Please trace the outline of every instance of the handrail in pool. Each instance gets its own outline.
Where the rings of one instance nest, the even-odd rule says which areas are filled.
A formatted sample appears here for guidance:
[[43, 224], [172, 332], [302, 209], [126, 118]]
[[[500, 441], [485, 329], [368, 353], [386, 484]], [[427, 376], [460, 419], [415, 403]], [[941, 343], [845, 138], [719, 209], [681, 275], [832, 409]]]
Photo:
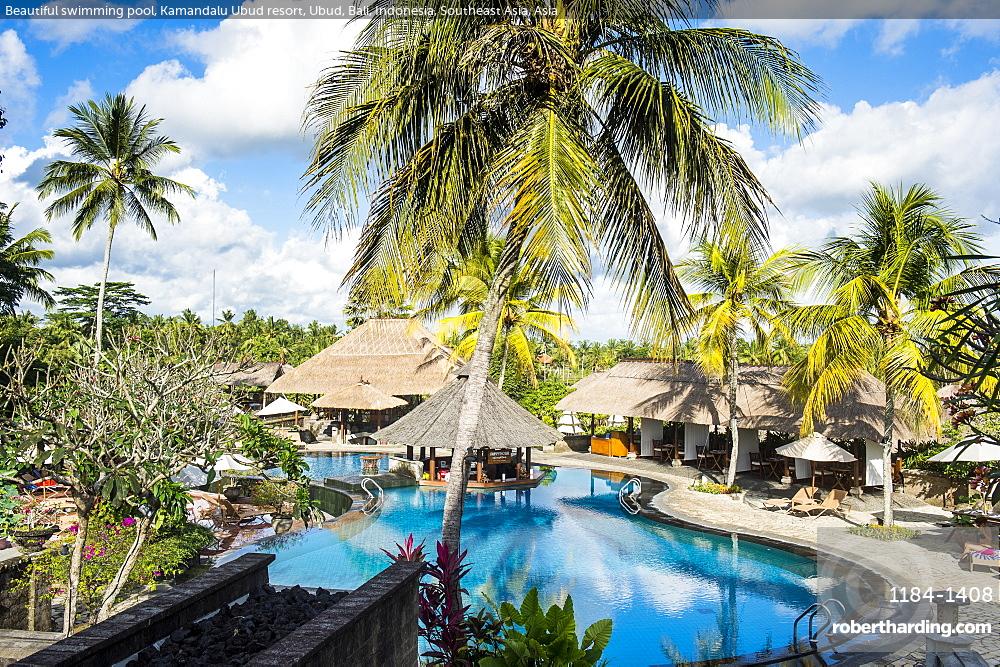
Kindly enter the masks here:
[[638, 499], [642, 492], [642, 483], [640, 478], [636, 477], [632, 477], [620, 487], [618, 494], [620, 504], [628, 513], [634, 515], [638, 514], [641, 510]]
[[[364, 477], [361, 483], [361, 487], [368, 495], [369, 497], [361, 511], [366, 514], [372, 514], [380, 509], [384, 501], [384, 491], [380, 485], [373, 479], [369, 477]], [[374, 485], [378, 493], [377, 497], [368, 486], [369, 483]]]

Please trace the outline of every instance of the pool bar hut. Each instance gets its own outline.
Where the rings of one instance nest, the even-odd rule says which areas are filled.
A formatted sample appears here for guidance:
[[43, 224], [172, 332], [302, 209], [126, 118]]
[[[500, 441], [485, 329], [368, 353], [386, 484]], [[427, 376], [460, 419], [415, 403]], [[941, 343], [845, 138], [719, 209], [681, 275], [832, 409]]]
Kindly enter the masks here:
[[[563, 438], [559, 432], [539, 420], [507, 396], [493, 382], [487, 382], [479, 424], [473, 441], [475, 445], [465, 458], [470, 468], [464, 473], [469, 475], [468, 489], [498, 489], [534, 487], [542, 480], [542, 474], [531, 469], [532, 450], [555, 443]], [[397, 463], [410, 466], [422, 486], [446, 486], [448, 476], [454, 473], [451, 469], [451, 450], [456, 438], [459, 416], [468, 378], [463, 372], [433, 396], [391, 425], [375, 433], [373, 437], [381, 442], [406, 445], [405, 458], [397, 459]]]
[[435, 336], [416, 320], [399, 318], [376, 318], [364, 322], [331, 345], [275, 380], [264, 392], [265, 401], [281, 394], [311, 397], [318, 430], [328, 433], [335, 442], [345, 443], [361, 433], [368, 433], [396, 420], [426, 397], [440, 390], [453, 375], [456, 365], [451, 351], [437, 342]]
[[[626, 416], [625, 427], [611, 430], [607, 437], [590, 437], [589, 448], [591, 452], [614, 456], [673, 458], [675, 465], [700, 465], [713, 461], [715, 469], [721, 471], [732, 447], [726, 428], [729, 420], [728, 389], [718, 379], [707, 377], [695, 363], [631, 360], [618, 363], [614, 368], [587, 376], [575, 384], [573, 391], [557, 403], [555, 408], [582, 414], [584, 424], [593, 425], [592, 414]], [[782, 383], [786, 367], [741, 367], [737, 401], [739, 423], [737, 472], [775, 470], [775, 477], [810, 478], [815, 466], [805, 459], [783, 457], [767, 446], [766, 432], [789, 435], [788, 440], [797, 438], [802, 420], [802, 407], [792, 402]], [[850, 449], [857, 462], [829, 464], [852, 478], [852, 486], [877, 486], [882, 484], [882, 426], [885, 403], [884, 386], [872, 375], [865, 375], [837, 402], [828, 407], [825, 421], [815, 424], [816, 431]], [[920, 436], [899, 416], [894, 427], [894, 443], [916, 440]]]

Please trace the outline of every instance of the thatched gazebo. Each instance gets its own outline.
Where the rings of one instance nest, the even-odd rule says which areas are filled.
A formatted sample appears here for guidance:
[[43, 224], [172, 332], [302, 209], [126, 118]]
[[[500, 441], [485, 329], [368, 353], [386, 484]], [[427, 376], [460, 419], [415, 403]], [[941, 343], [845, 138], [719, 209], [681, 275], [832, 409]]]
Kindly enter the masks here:
[[[325, 395], [311, 403], [311, 407], [318, 409], [332, 410], [336, 409], [341, 411], [340, 422], [342, 430], [346, 422], [344, 411], [349, 410], [362, 410], [374, 412], [376, 420], [376, 428], [380, 427], [380, 423], [382, 412], [407, 405], [406, 401], [397, 397], [387, 394], [365, 381], [361, 381], [355, 384]], [[342, 436], [347, 435], [342, 432]]]
[[[693, 461], [710, 439], [712, 430], [727, 423], [729, 418], [728, 390], [720, 380], [706, 376], [696, 364], [689, 362], [664, 362], [633, 360], [621, 362], [609, 370], [590, 375], [574, 385], [574, 391], [557, 403], [555, 408], [580, 413], [616, 414], [641, 419], [641, 444], [636, 453], [642, 456], [653, 455], [653, 441], [662, 443], [676, 437], [673, 446], [677, 460]], [[792, 401], [783, 385], [784, 367], [745, 367], [740, 369], [740, 383], [737, 398], [740, 433], [740, 451], [738, 470], [750, 470], [750, 454], [759, 451], [758, 431], [770, 431], [798, 434], [802, 421], [803, 407]], [[831, 438], [866, 442], [857, 453], [865, 463], [869, 484], [881, 484], [881, 442], [885, 403], [884, 385], [867, 373], [848, 390], [841, 399], [827, 408], [826, 419], [814, 425], [816, 431]], [[894, 434], [897, 441], [915, 440], [922, 436], [901, 415], [897, 415]], [[801, 477], [808, 474], [809, 464], [796, 461]], [[663, 422], [673, 422], [672, 433], [664, 434]], [[630, 430], [622, 439], [633, 441], [636, 435]]]
[[[542, 476], [531, 474], [531, 450], [559, 441], [563, 437], [558, 431], [542, 422], [506, 395], [493, 382], [487, 382], [479, 423], [474, 439], [475, 478], [470, 481], [470, 487], [492, 488], [536, 485]], [[449, 462], [451, 456], [439, 456], [437, 449], [451, 449], [457, 435], [457, 428], [468, 377], [466, 373], [461, 373], [441, 390], [393, 424], [374, 433], [372, 437], [379, 441], [406, 445], [406, 460], [421, 462], [427, 478], [420, 481], [425, 485], [443, 485], [439, 473]], [[419, 448], [419, 455], [414, 457], [414, 448]]]
[[212, 376], [214, 380], [232, 389], [237, 389], [246, 394], [246, 401], [251, 404], [262, 404], [264, 390], [285, 374], [295, 369], [291, 364], [279, 362], [220, 362], [213, 365], [212, 370]]

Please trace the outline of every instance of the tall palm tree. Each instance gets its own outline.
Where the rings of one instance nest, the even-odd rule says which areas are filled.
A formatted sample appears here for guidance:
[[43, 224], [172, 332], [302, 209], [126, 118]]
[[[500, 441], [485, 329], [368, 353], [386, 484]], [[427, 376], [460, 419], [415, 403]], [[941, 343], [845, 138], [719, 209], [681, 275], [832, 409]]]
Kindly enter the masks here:
[[777, 40], [735, 28], [688, 28], [684, 3], [560, 1], [553, 4], [554, 14], [534, 0], [488, 3], [495, 12], [466, 13], [463, 0], [440, 0], [434, 17], [398, 11], [377, 14], [364, 28], [356, 46], [320, 76], [306, 109], [306, 126], [316, 133], [313, 156], [303, 180], [315, 224], [336, 235], [357, 225], [355, 210], [368, 210], [353, 266], [344, 280], [368, 303], [399, 303], [410, 286], [433, 271], [474, 230], [486, 225], [505, 239], [505, 249], [487, 296], [454, 444], [453, 470], [446, 498], [442, 534], [449, 548], [458, 549], [465, 488], [465, 453], [473, 443], [505, 295], [518, 266], [537, 273], [541, 289], [587, 289], [591, 272], [591, 252], [597, 251], [630, 307], [632, 324], [639, 335], [667, 338], [687, 304], [661, 238], [646, 192], [663, 192], [669, 209], [682, 214], [695, 233], [745, 220], [748, 238], [759, 245], [765, 240], [768, 195], [734, 147], [715, 133], [714, 122], [741, 118], [796, 135], [814, 124], [817, 77]]
[[18, 238], [15, 237], [12, 217], [17, 207], [16, 203], [8, 209], [0, 203], [0, 315], [13, 315], [18, 304], [25, 296], [47, 307], [52, 307], [55, 303], [51, 295], [38, 285], [43, 281], [52, 281], [52, 275], [38, 266], [42, 261], [52, 259], [54, 253], [51, 249], [38, 247], [43, 243], [51, 243], [51, 237], [48, 231], [42, 228], [37, 228]]
[[690, 258], [680, 265], [681, 275], [697, 293], [689, 293], [693, 310], [686, 323], [697, 332], [695, 347], [695, 359], [707, 375], [721, 378], [726, 385], [732, 446], [726, 485], [734, 485], [739, 451], [737, 400], [739, 381], [739, 338], [750, 337], [762, 347], [773, 340], [792, 337], [780, 318], [792, 305], [790, 298], [795, 288], [793, 276], [800, 254], [792, 249], [782, 249], [768, 256], [749, 245], [741, 238], [725, 236], [717, 241], [706, 241], [695, 247]]
[[37, 188], [40, 198], [61, 194], [45, 211], [47, 219], [69, 214], [73, 215], [72, 226], [74, 237], [78, 240], [100, 220], [106, 225], [103, 268], [95, 316], [95, 365], [99, 359], [103, 341], [104, 300], [110, 264], [113, 238], [119, 224], [131, 220], [156, 240], [157, 236], [152, 215], [164, 216], [169, 224], [177, 224], [180, 218], [168, 196], [181, 193], [195, 195], [190, 187], [151, 171], [167, 153], [177, 153], [181, 150], [171, 139], [157, 132], [162, 119], [149, 119], [144, 106], [138, 107], [133, 99], [110, 94], [100, 103], [92, 100], [84, 104], [70, 106], [69, 110], [76, 123], [73, 127], [57, 129], [53, 135], [65, 141], [75, 160], [56, 160], [47, 166], [43, 179]]
[[[496, 340], [499, 348], [500, 366], [498, 385], [503, 388], [511, 352], [518, 369], [533, 383], [537, 382], [531, 338], [551, 342], [565, 353], [571, 364], [575, 366], [575, 355], [565, 336], [566, 332], [575, 330], [575, 324], [567, 314], [550, 308], [561, 301], [579, 308], [582, 304], [582, 295], [575, 294], [563, 295], [559, 291], [539, 289], [536, 273], [522, 269], [514, 273], [503, 296]], [[429, 305], [419, 313], [425, 317], [436, 317], [457, 307], [459, 314], [441, 318], [438, 322], [440, 338], [446, 339], [457, 335], [456, 355], [464, 359], [471, 358], [477, 343], [485, 305], [497, 266], [504, 249], [504, 239], [489, 237], [483, 239], [470, 251], [450, 262], [441, 280], [429, 299]]]
[[971, 226], [943, 207], [941, 198], [925, 185], [891, 188], [873, 182], [859, 206], [860, 223], [851, 237], [836, 237], [806, 256], [801, 268], [815, 283], [827, 302], [798, 308], [790, 320], [796, 330], [815, 339], [805, 358], [790, 369], [786, 379], [789, 388], [804, 401], [803, 434], [812, 431], [814, 420], [823, 420], [826, 406], [838, 400], [867, 371], [885, 383], [886, 399], [883, 430], [884, 525], [893, 525], [891, 456], [897, 409], [935, 430], [940, 427], [940, 407], [934, 382], [925, 373], [932, 361], [926, 347], [945, 333], [947, 295], [978, 279], [982, 272], [961, 257], [980, 252], [979, 238]]

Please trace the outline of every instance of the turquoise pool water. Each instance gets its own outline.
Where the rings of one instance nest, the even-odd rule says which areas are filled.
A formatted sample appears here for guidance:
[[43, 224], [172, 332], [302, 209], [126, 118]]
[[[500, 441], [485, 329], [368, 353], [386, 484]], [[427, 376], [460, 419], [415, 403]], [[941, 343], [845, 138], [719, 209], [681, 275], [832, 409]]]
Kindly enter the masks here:
[[[484, 604], [484, 599], [520, 601], [526, 591], [535, 586], [549, 603], [572, 595], [581, 629], [598, 618], [612, 617], [615, 630], [606, 654], [613, 665], [653, 665], [685, 660], [716, 658], [787, 645], [795, 616], [815, 599], [806, 579], [816, 573], [813, 561], [784, 551], [726, 537], [679, 528], [626, 514], [618, 505], [616, 475], [594, 471], [559, 468], [540, 486], [531, 490], [468, 494], [463, 522], [463, 540], [474, 568], [465, 581], [475, 607]], [[284, 536], [256, 545], [254, 549], [277, 554], [269, 574], [274, 584], [353, 588], [384, 568], [388, 562], [380, 548], [390, 549], [412, 532], [418, 541], [426, 538], [430, 546], [439, 534], [444, 491], [407, 488], [388, 491], [379, 516]], [[361, 468], [356, 455], [311, 458], [311, 475], [329, 477], [336, 465], [350, 475]]]

